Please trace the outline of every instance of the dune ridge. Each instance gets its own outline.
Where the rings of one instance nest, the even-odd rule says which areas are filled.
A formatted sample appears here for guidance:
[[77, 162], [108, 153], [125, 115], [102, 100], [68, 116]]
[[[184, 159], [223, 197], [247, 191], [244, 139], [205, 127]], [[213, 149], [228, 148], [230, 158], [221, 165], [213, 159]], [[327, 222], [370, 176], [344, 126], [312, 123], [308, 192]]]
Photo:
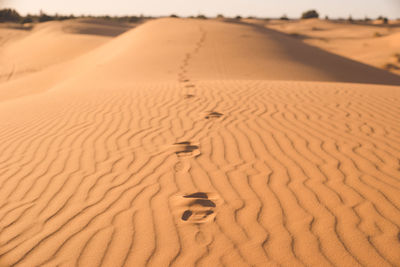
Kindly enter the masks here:
[[[83, 62], [88, 66], [85, 72], [76, 74], [49, 89], [21, 96], [7, 95], [0, 104], [0, 265], [9, 266], [310, 266], [395, 266], [400, 264], [400, 200], [398, 196], [400, 189], [400, 86], [342, 83], [337, 75], [305, 67], [307, 62], [294, 63], [278, 47], [274, 56], [266, 49], [254, 64], [247, 63], [258, 54], [241, 48], [247, 46], [263, 49], [264, 35], [247, 31], [253, 43], [238, 41], [230, 46], [231, 37], [219, 34], [223, 29], [239, 36], [246, 30], [246, 26], [194, 20], [163, 19], [150, 22], [122, 35], [81, 58], [88, 61], [115, 49], [99, 66]], [[307, 81], [290, 81], [286, 63]], [[379, 70], [369, 70], [389, 84], [396, 78]], [[266, 60], [272, 56], [277, 67], [274, 71]], [[347, 70], [363, 74], [364, 68]], [[6, 83], [0, 86], [1, 90], [10, 90]], [[242, 51], [238, 58], [230, 58], [238, 51]], [[152, 52], [137, 53], [146, 47]]]

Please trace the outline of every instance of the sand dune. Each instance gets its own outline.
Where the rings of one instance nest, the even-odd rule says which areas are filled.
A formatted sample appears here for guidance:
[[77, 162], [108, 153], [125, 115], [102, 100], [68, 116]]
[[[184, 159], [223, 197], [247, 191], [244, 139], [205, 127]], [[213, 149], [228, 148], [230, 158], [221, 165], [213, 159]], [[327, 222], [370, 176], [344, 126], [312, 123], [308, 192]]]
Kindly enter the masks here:
[[20, 78], [26, 75], [41, 71], [50, 67], [78, 57], [104, 44], [112, 38], [136, 26], [133, 24], [112, 23], [104, 21], [85, 19], [78, 19], [59, 22], [48, 22], [37, 25], [34, 29], [30, 30], [26, 26], [27, 30], [15, 29], [9, 26], [0, 28], [1, 51], [0, 56], [1, 67], [0, 68], [0, 82], [8, 81], [13, 79]]
[[[276, 32], [237, 24], [200, 20], [161, 19], [151, 21], [85, 51], [76, 51], [75, 58], [0, 84], [0, 266], [314, 266], [400, 266], [400, 95], [400, 78], [393, 74], [322, 51]], [[57, 74], [50, 82], [44, 78]]]
[[343, 22], [339, 23], [325, 20], [313, 19], [308, 20], [280, 21], [273, 20], [268, 23], [256, 20], [247, 20], [247, 22], [265, 26], [269, 28], [284, 32], [289, 34], [293, 37], [303, 40], [304, 42], [336, 54], [341, 55], [372, 66], [389, 70], [400, 75], [400, 26], [399, 22], [393, 22], [387, 25], [377, 25], [370, 23], [361, 23], [357, 22], [353, 23]]

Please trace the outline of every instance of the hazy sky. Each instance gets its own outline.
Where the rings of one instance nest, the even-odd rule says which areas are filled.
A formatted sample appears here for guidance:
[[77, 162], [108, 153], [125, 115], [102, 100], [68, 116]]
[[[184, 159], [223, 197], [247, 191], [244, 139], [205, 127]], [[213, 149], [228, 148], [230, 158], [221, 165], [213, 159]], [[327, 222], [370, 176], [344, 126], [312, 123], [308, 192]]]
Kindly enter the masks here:
[[332, 17], [347, 17], [351, 14], [354, 17], [361, 17], [368, 16], [372, 18], [382, 15], [394, 18], [400, 17], [400, 0], [274, 0], [174, 0], [0, 0], [1, 7], [11, 7], [17, 9], [21, 14], [32, 13], [38, 13], [40, 9], [48, 13], [73, 14], [91, 14], [95, 15], [102, 14], [118, 15], [133, 14], [156, 15], [167, 15], [173, 13], [184, 16], [189, 15], [204, 14], [209, 16], [213, 16], [220, 13], [229, 16], [241, 15], [242, 16], [277, 17], [285, 14], [291, 17], [298, 17], [304, 10], [311, 9], [317, 9], [322, 16], [328, 15]]

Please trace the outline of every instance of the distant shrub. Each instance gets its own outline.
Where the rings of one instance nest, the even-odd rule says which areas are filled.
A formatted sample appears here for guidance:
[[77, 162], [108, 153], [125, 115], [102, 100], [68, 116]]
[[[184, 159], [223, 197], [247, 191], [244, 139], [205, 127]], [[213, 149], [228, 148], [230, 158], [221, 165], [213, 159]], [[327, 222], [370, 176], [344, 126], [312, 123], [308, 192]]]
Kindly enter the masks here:
[[175, 14], [171, 14], [170, 17], [171, 18], [177, 18], [179, 17]]
[[33, 21], [34, 21], [32, 16], [28, 14], [28, 15], [20, 19], [22, 20], [20, 21], [22, 24], [29, 23], [33, 23]]
[[127, 22], [132, 23], [136, 23], [138, 22], [143, 18], [135, 16], [131, 16], [127, 18]]
[[350, 15], [347, 20], [348, 22], [353, 23], [354, 21], [351, 15]]
[[303, 13], [302, 14], [301, 18], [303, 19], [318, 18], [319, 18], [319, 15], [317, 11], [315, 10], [310, 10], [308, 11], [307, 11]]
[[325, 20], [329, 20], [329, 16], [326, 15], [325, 18]]
[[56, 14], [54, 18], [54, 20], [56, 20], [61, 21], [75, 18], [74, 15], [64, 16], [66, 15], [60, 15]]
[[200, 13], [197, 17], [197, 19], [207, 19], [207, 17], [205, 15], [201, 14]]
[[21, 18], [21, 17], [17, 11], [12, 9], [4, 9], [0, 10], [0, 22], [20, 22]]
[[224, 19], [224, 15], [220, 14], [219, 14], [215, 17], [218, 19]]
[[289, 20], [289, 19], [286, 15], [282, 15], [280, 18], [280, 20]]
[[241, 20], [242, 18], [242, 17], [238, 15], [238, 16], [235, 17], [236, 20]]
[[42, 12], [41, 13], [38, 19], [39, 22], [44, 22], [51, 21], [55, 20], [55, 17], [50, 16]]
[[388, 24], [388, 20], [389, 21], [387, 17], [379, 16], [377, 19], [382, 21], [383, 24]]

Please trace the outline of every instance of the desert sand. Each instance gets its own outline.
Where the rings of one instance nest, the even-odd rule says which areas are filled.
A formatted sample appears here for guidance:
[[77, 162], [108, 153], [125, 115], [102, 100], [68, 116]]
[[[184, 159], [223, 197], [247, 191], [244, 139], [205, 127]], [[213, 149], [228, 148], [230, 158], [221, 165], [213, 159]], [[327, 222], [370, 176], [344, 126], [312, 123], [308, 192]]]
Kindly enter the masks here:
[[263, 27], [209, 20], [163, 18], [149, 21], [135, 28], [71, 21], [45, 23], [30, 31], [20, 32], [6, 28], [0, 30], [3, 40], [0, 61], [4, 62], [0, 84], [0, 266], [400, 266], [400, 76], [308, 45], [297, 39]]
[[316, 19], [296, 20], [284, 21], [286, 20], [272, 20], [267, 22], [262, 20], [246, 19], [245, 22], [259, 25], [286, 33], [309, 44], [330, 52], [336, 54], [379, 68], [385, 69], [400, 75], [400, 21], [391, 20], [389, 24], [383, 24], [378, 21], [364, 22], [333, 21]]

